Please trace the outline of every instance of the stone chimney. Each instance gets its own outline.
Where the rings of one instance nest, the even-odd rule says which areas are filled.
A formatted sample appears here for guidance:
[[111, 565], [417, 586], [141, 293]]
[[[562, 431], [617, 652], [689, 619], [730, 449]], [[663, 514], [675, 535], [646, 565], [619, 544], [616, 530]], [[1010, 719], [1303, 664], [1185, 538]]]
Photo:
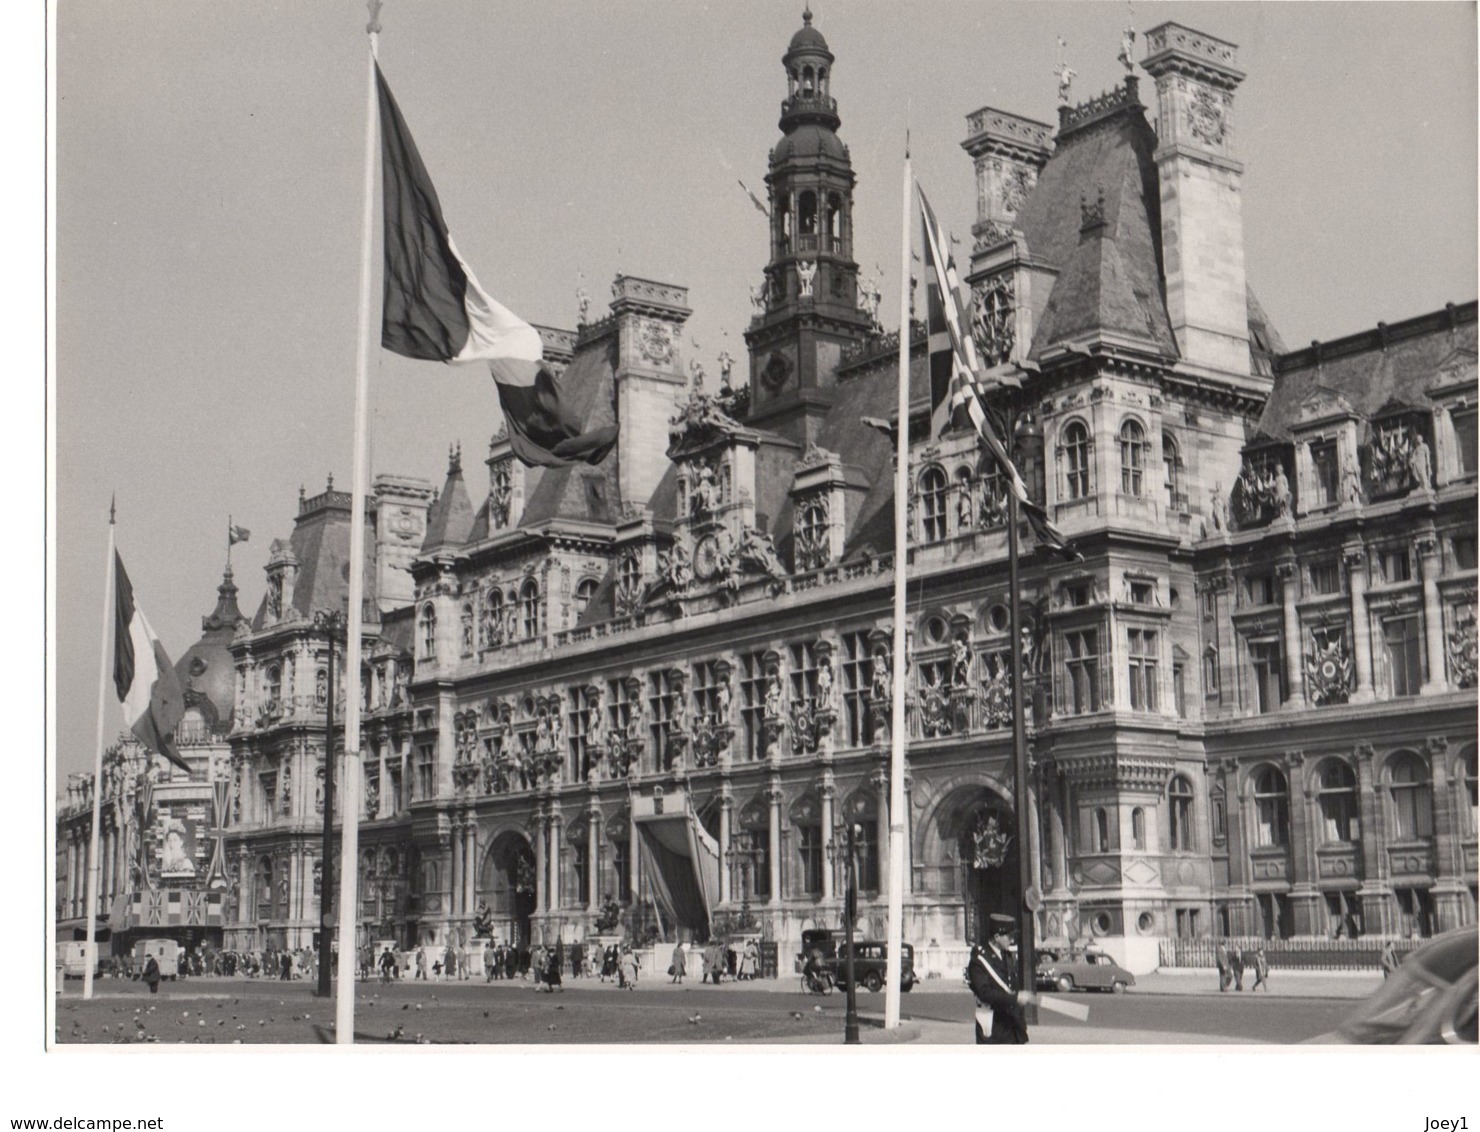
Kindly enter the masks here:
[[1142, 66], [1156, 80], [1158, 148], [1155, 155], [1160, 183], [1162, 239], [1168, 313], [1179, 351], [1191, 367], [1238, 376], [1250, 375], [1248, 318], [1241, 202], [1242, 164], [1233, 158], [1231, 148], [1233, 95], [1245, 74], [1237, 68], [1237, 46], [1169, 21], [1146, 33], [1148, 55]]
[[638, 507], [646, 507], [668, 467], [669, 423], [688, 387], [681, 350], [683, 326], [690, 314], [686, 288], [618, 274], [612, 285], [611, 319], [615, 322], [617, 354], [614, 370], [619, 428], [617, 448], [620, 503]]

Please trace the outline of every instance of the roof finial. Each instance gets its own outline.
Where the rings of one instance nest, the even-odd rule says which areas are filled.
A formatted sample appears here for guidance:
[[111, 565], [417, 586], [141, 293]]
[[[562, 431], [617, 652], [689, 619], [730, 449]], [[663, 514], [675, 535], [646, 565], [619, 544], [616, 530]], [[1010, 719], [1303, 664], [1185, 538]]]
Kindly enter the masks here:
[[804, 26], [810, 26], [812, 21], [813, 15], [809, 3], [805, 6], [803, 16]]
[[331, 492], [333, 491], [334, 479], [333, 474], [331, 471], [327, 476], [327, 484], [326, 491]]
[[115, 525], [116, 517], [116, 492], [114, 492], [110, 499], [110, 517], [109, 522], [111, 526]]
[[1055, 69], [1055, 73], [1058, 83], [1058, 98], [1060, 103], [1067, 105], [1070, 100], [1070, 90], [1072, 82], [1078, 73], [1068, 66], [1066, 55], [1067, 43], [1060, 35], [1058, 39], [1058, 62]]
[[459, 440], [455, 445], [449, 444], [449, 461], [448, 474], [451, 475], [461, 471], [461, 445]]

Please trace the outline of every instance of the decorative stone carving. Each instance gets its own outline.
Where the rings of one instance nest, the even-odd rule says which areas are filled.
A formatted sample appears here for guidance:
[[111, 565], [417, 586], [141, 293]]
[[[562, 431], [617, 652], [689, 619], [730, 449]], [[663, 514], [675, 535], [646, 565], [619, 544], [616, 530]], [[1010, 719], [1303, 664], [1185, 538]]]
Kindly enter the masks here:
[[1011, 276], [1004, 274], [991, 279], [973, 289], [972, 314], [972, 330], [984, 365], [991, 366], [1010, 361], [1015, 343], [1015, 288]]
[[1010, 666], [1005, 654], [997, 653], [988, 655], [983, 660], [985, 674], [982, 684], [983, 726], [989, 729], [997, 729], [1011, 725], [1012, 696]]
[[948, 709], [950, 704], [949, 695], [949, 687], [941, 684], [935, 671], [931, 669], [926, 675], [926, 683], [920, 694], [921, 730], [925, 737], [930, 738], [949, 736], [953, 733], [952, 719]]
[[797, 266], [799, 289], [799, 297], [808, 298], [812, 297], [814, 282], [817, 271], [817, 261], [800, 261]]
[[509, 526], [511, 521], [512, 492], [512, 467], [510, 461], [502, 461], [493, 468], [490, 502], [490, 518], [495, 529], [503, 529]]
[[695, 389], [680, 407], [678, 414], [669, 421], [670, 457], [676, 459], [682, 454], [700, 449], [732, 436], [743, 427], [730, 415], [731, 411], [739, 412], [738, 403], [739, 395], [736, 391], [711, 395]]
[[1477, 628], [1475, 607], [1471, 606], [1456, 618], [1456, 623], [1446, 636], [1446, 651], [1448, 656], [1450, 681], [1456, 688], [1469, 689], [1477, 686]]
[[1345, 628], [1317, 628], [1312, 630], [1312, 648], [1305, 657], [1307, 688], [1313, 703], [1318, 706], [1346, 703], [1352, 686], [1353, 664], [1347, 644]]
[[1193, 136], [1210, 146], [1219, 146], [1223, 144], [1227, 131], [1226, 112], [1222, 95], [1198, 84], [1194, 89], [1188, 105], [1188, 117], [1189, 129]]
[[682, 541], [674, 543], [669, 550], [660, 552], [658, 558], [658, 567], [660, 579], [674, 591], [681, 594], [686, 592], [693, 580], [693, 568], [690, 554]]
[[658, 366], [666, 365], [673, 357], [673, 331], [667, 324], [644, 319], [638, 336], [640, 353], [645, 359]]
[[1239, 527], [1243, 528], [1289, 515], [1291, 501], [1289, 481], [1282, 463], [1277, 460], [1254, 462], [1246, 458], [1230, 494], [1230, 510]]

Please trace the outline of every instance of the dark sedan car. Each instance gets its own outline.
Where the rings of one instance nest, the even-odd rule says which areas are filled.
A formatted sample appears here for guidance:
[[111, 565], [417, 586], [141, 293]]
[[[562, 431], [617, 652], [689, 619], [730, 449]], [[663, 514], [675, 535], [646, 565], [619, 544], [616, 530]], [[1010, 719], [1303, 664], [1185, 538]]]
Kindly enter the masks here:
[[1338, 1030], [1309, 1040], [1314, 1043], [1391, 1044], [1477, 1044], [1477, 956], [1480, 952], [1480, 938], [1474, 925], [1441, 934], [1412, 952]]

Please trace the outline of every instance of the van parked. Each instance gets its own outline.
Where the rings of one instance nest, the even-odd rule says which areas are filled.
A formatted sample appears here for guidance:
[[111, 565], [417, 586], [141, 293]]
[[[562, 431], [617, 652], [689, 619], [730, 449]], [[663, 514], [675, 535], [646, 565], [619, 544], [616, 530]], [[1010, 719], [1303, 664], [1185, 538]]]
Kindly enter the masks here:
[[163, 978], [175, 980], [179, 969], [180, 946], [176, 941], [169, 939], [145, 939], [136, 941], [131, 952], [133, 970], [136, 978], [142, 972], [146, 958], [152, 955], [156, 960]]
[[84, 978], [90, 958], [95, 976], [99, 971], [96, 945], [83, 941], [66, 941], [56, 943], [56, 962], [64, 978]]

